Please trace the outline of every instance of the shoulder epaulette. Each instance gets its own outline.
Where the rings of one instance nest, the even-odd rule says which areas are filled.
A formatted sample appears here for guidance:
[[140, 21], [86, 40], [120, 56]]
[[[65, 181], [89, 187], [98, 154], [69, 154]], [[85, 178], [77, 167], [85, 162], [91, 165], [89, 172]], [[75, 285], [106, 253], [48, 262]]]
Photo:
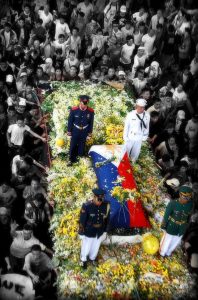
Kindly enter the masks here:
[[70, 109], [72, 110], [76, 110], [80, 107], [77, 106], [75, 106]]
[[95, 110], [90, 107], [86, 108], [91, 112], [95, 112], [93, 111]]

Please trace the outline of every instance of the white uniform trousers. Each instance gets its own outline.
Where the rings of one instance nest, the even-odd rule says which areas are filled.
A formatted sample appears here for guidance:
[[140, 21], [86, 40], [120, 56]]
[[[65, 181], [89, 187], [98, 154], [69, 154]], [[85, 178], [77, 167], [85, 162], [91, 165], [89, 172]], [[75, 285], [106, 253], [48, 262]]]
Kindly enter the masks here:
[[138, 138], [140, 139], [135, 138], [137, 139], [131, 139], [126, 142], [125, 147], [126, 150], [130, 159], [134, 162], [138, 159], [140, 153], [142, 142], [142, 137]]
[[171, 235], [165, 232], [161, 240], [160, 245], [160, 251], [159, 251], [161, 256], [166, 256], [164, 255], [170, 256], [172, 253], [181, 242], [182, 236]]
[[97, 256], [100, 246], [100, 245], [102, 241], [102, 236], [98, 237], [100, 238], [94, 237], [95, 238], [89, 237], [84, 236], [82, 239], [81, 244], [81, 253], [80, 257], [82, 262], [83, 262], [87, 261], [87, 257], [89, 257], [90, 260], [95, 260]]

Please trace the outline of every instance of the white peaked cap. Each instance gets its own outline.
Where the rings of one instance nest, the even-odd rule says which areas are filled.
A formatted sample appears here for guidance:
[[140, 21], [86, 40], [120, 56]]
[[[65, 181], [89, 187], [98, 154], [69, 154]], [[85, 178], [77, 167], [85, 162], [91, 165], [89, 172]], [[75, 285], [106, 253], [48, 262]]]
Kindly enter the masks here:
[[136, 105], [144, 107], [147, 105], [147, 101], [145, 100], [146, 99], [140, 98], [136, 100]]

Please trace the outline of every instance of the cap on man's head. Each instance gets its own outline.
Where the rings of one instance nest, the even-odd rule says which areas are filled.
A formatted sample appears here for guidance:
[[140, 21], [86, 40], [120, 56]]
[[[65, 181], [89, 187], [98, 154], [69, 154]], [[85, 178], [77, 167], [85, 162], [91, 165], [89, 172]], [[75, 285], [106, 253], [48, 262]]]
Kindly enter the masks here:
[[89, 102], [90, 98], [88, 95], [80, 95], [79, 98], [80, 102], [83, 102], [85, 104]]
[[136, 100], [136, 105], [144, 107], [147, 105], [147, 101], [145, 100], [146, 99], [140, 98]]
[[181, 193], [187, 196], [188, 194], [191, 195], [193, 191], [191, 187], [186, 185], [182, 185], [179, 189], [179, 193]]
[[92, 190], [93, 194], [97, 196], [104, 195], [105, 195], [106, 192], [102, 189], [96, 188]]

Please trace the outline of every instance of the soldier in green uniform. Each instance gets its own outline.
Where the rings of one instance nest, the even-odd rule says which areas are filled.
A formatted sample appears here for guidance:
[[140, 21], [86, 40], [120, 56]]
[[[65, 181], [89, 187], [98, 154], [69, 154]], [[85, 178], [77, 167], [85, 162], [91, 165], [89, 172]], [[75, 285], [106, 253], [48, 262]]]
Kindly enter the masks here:
[[165, 230], [164, 234], [160, 243], [160, 256], [170, 256], [175, 249], [180, 243], [183, 235], [188, 225], [189, 218], [192, 212], [193, 207], [192, 196], [192, 191], [191, 187], [187, 186], [181, 186], [179, 190], [179, 199], [170, 201], [167, 206], [166, 209], [161, 227], [161, 228]]

